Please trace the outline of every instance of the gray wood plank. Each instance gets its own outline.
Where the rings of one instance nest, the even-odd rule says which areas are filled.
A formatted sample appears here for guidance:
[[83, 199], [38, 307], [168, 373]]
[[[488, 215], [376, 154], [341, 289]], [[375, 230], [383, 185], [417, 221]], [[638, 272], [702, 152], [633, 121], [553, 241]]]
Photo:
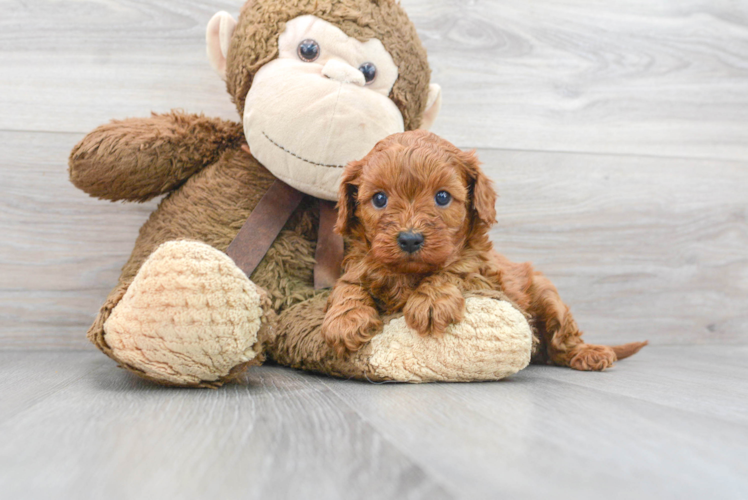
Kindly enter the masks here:
[[748, 425], [748, 367], [744, 361], [748, 355], [748, 345], [701, 345], [695, 348], [691, 346], [662, 346], [648, 347], [632, 358], [623, 361], [609, 371], [599, 374], [589, 374], [550, 367], [538, 367], [527, 373], [535, 383], [551, 380], [578, 385], [586, 388], [638, 399], [739, 424]]
[[[494, 235], [502, 250], [517, 260], [533, 260], [557, 282], [592, 341], [609, 342], [647, 338], [665, 341], [738, 341], [746, 335], [746, 243], [745, 162], [657, 159], [643, 154], [744, 159], [747, 116], [745, 112], [745, 8], [731, 2], [630, 2], [623, 6], [600, 2], [437, 1], [411, 0], [404, 1], [430, 50], [436, 78], [445, 86], [445, 114], [436, 130], [463, 147], [475, 145], [514, 149], [501, 152], [479, 151], [504, 196], [498, 203], [502, 219]], [[0, 23], [0, 129], [75, 131], [70, 135], [6, 132], [0, 135], [0, 231], [0, 341], [5, 347], [53, 346], [78, 349], [86, 345], [82, 335], [129, 253], [137, 230], [155, 205], [114, 205], [86, 199], [66, 182], [65, 165], [68, 151], [83, 133], [111, 118], [182, 107], [231, 118], [236, 115], [220, 83], [205, 62], [202, 31], [207, 18], [220, 7], [235, 13], [240, 2], [196, 2], [109, 0], [78, 2], [73, 6], [50, 2], [10, 2]], [[625, 152], [627, 156], [524, 152], [520, 149]]]
[[[655, 347], [603, 374], [579, 373], [564, 369], [532, 367], [503, 382], [472, 384], [370, 384], [327, 378], [268, 365], [251, 369], [242, 383], [215, 390], [182, 390], [154, 386], [116, 368], [110, 360], [91, 352], [48, 352], [0, 353], [0, 380], [13, 381], [0, 386], [1, 398], [44, 393], [43, 381], [70, 376], [71, 380], [0, 421], [0, 498], [266, 498], [482, 498], [743, 499], [748, 491], [748, 424], [734, 416], [748, 412], [744, 361], [746, 347], [722, 351], [713, 346]], [[732, 389], [713, 394], [714, 388], [731, 380]], [[662, 380], [672, 391], [668, 394], [652, 380]], [[89, 370], [81, 378], [73, 373], [79, 369]], [[721, 405], [735, 411], [729, 414], [716, 407]]]
[[[748, 293], [748, 198], [744, 195], [748, 180], [745, 163], [642, 157], [478, 150], [486, 171], [495, 180], [500, 196], [497, 206], [500, 221], [491, 234], [498, 249], [516, 261], [531, 260], [554, 281], [591, 341], [609, 343], [647, 339], [659, 343], [706, 342], [741, 342], [748, 337], [748, 311], [744, 306]], [[86, 347], [85, 332], [131, 251], [139, 228], [157, 204], [116, 204], [91, 199], [68, 183], [65, 158], [80, 134], [0, 132], [0, 166], [4, 175], [0, 188], [0, 317], [0, 341], [5, 348], [49, 347], [78, 348]]]
[[473, 0], [437, 2], [422, 0], [407, 3], [433, 60], [434, 80], [445, 83], [445, 108], [434, 130], [463, 145], [528, 150], [589, 152], [744, 160], [746, 154], [748, 131], [748, 10], [745, 4], [728, 0], [636, 0], [624, 2], [563, 0]]
[[[602, 1], [542, 0], [530, 3], [519, 0], [403, 0], [430, 53], [434, 79], [444, 86], [444, 114], [434, 130], [464, 146], [529, 150], [591, 152], [744, 160], [748, 151], [748, 15], [745, 5], [727, 0], [637, 0], [621, 4]], [[71, 6], [57, 2], [10, 2], [0, 23], [0, 130], [71, 131], [84, 132], [110, 119], [178, 108], [226, 117], [236, 116], [221, 83], [206, 64], [203, 29], [211, 15], [222, 8], [236, 14], [242, 0], [201, 2], [122, 0], [84, 0]]]
[[[651, 384], [629, 378], [627, 392], [614, 387], [626, 384], [625, 374], [642, 367], [622, 362], [618, 368], [605, 374], [578, 374], [569, 370], [532, 366], [508, 380], [496, 383], [373, 386], [325, 379], [326, 386], [343, 398], [383, 434], [403, 447], [431, 473], [468, 498], [529, 498], [590, 499], [603, 497], [617, 499], [741, 499], [748, 495], [748, 470], [744, 457], [748, 454], [748, 426], [718, 419], [656, 402], [663, 390], [653, 390]], [[662, 379], [682, 395], [686, 390], [673, 384], [673, 379], [688, 378], [689, 361], [700, 356], [700, 346], [688, 346], [674, 359], [666, 348], [653, 349], [648, 358], [650, 376]], [[722, 398], [744, 413], [748, 411], [743, 378], [740, 391]], [[689, 385], [693, 398], [704, 398], [703, 408], [717, 402], [709, 393], [709, 385]], [[712, 374], [719, 373], [722, 380], [734, 377], [734, 368], [715, 365]], [[742, 354], [727, 354], [725, 358], [741, 359]], [[602, 379], [613, 384], [613, 390]], [[587, 381], [583, 386], [577, 378]]]
[[[68, 352], [42, 351], [31, 354], [26, 351], [0, 351], [0, 424], [80, 380], [82, 378], [101, 368], [101, 354], [92, 347], [86, 352], [77, 352], [72, 355]], [[112, 370], [111, 365], [106, 368]]]
[[173, 108], [236, 119], [237, 114], [220, 78], [208, 65], [205, 47], [205, 28], [212, 15], [219, 10], [227, 10], [237, 14], [242, 2], [200, 2], [108, 0], [84, 0], [70, 5], [53, 1], [30, 2], [11, 1], [0, 24], [0, 110], [0, 130], [27, 130], [84, 133], [114, 118], [149, 115], [150, 111], [166, 111]]
[[495, 180], [500, 196], [497, 206], [499, 222], [491, 234], [498, 250], [516, 261], [532, 261], [556, 283], [563, 299], [570, 304], [581, 328], [587, 332], [588, 341], [607, 343], [648, 339], [668, 343], [695, 341], [743, 342], [748, 334], [748, 310], [745, 306], [748, 295], [748, 246], [748, 169], [744, 163], [640, 157], [478, 150], [486, 171]]
[[[515, 260], [532, 260], [555, 281], [590, 341], [609, 343], [649, 338], [655, 344], [603, 375], [535, 366], [502, 383], [428, 386], [372, 385], [333, 380], [275, 367], [253, 368], [244, 384], [213, 391], [168, 390], [136, 380], [86, 344], [84, 333], [131, 250], [138, 229], [156, 204], [112, 204], [90, 199], [67, 183], [67, 153], [83, 133], [110, 119], [178, 108], [234, 119], [236, 115], [222, 84], [206, 63], [203, 34], [206, 22], [217, 9], [236, 13], [242, 1], [106, 0], [20, 2], [4, 1], [0, 29], [0, 345], [0, 498], [124, 498], [144, 496], [286, 498], [675, 498], [748, 498], [746, 376], [748, 269], [748, 172], [748, 7], [728, 0], [634, 1], [617, 4], [600, 0], [403, 0], [425, 43], [446, 101], [435, 131], [463, 147], [477, 147], [502, 196], [498, 204], [500, 223], [492, 233], [499, 249]], [[50, 349], [59, 351], [6, 352], [10, 349]]]
[[0, 187], [0, 285], [0, 346], [22, 348], [31, 345], [39, 345], [69, 348], [88, 347], [84, 334], [105, 297], [117, 281], [120, 269], [129, 255], [140, 227], [157, 205], [155, 201], [143, 204], [110, 203], [93, 199], [73, 187], [67, 177], [67, 157], [74, 144], [81, 138], [81, 134], [43, 134], [16, 132], [0, 132], [0, 169], [2, 176]]
[[[385, 439], [320, 382], [281, 368], [263, 367], [249, 375], [248, 385], [234, 385], [216, 391], [170, 389], [139, 381], [102, 356], [94, 359], [80, 352], [66, 353], [92, 368], [90, 374], [0, 424], [0, 498], [118, 499], [141, 498], [324, 498], [334, 499], [365, 498], [455, 498], [441, 483], [441, 479], [426, 475], [421, 466], [410, 460], [395, 444]], [[28, 378], [60, 364], [39, 353], [26, 354], [27, 367], [0, 365], [0, 374], [18, 370]]]

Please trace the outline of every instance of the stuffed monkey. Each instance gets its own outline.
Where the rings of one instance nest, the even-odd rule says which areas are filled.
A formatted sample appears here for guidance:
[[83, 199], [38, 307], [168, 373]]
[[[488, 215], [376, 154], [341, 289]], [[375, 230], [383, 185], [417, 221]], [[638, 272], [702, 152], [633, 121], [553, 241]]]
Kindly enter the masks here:
[[[143, 227], [116, 286], [107, 298], [87, 336], [98, 348], [128, 370], [157, 383], [215, 388], [269, 357], [277, 363], [343, 377], [414, 382], [496, 380], [521, 370], [530, 360], [532, 331], [524, 315], [500, 294], [467, 294], [465, 318], [440, 339], [421, 337], [407, 328], [402, 317], [386, 318], [384, 329], [359, 351], [341, 358], [325, 343], [320, 332], [328, 291], [314, 289], [315, 252], [320, 230], [320, 200], [335, 200], [341, 171], [348, 162], [362, 158], [380, 140], [393, 133], [431, 126], [442, 102], [438, 85], [431, 84], [426, 54], [411, 22], [395, 0], [248, 0], [237, 21], [221, 11], [209, 23], [206, 35], [209, 59], [226, 84], [243, 124], [177, 112], [112, 122], [89, 133], [72, 151], [69, 164], [71, 182], [91, 195], [105, 200], [143, 201], [166, 195]], [[225, 253], [261, 200], [279, 179], [299, 193], [300, 201], [249, 278]], [[241, 245], [252, 246], [252, 236]]]

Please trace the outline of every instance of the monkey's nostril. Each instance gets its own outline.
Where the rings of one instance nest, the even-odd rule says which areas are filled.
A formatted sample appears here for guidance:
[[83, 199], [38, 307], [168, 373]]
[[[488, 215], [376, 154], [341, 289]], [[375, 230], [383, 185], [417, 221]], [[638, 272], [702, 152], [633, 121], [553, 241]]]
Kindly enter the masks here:
[[400, 232], [397, 238], [398, 244], [402, 250], [409, 253], [413, 253], [420, 249], [424, 242], [424, 237], [422, 233], [415, 233], [411, 231], [405, 232]]
[[354, 84], [364, 87], [366, 84], [365, 78], [362, 72], [350, 65], [335, 59], [331, 59], [322, 67], [322, 75], [327, 78], [345, 84]]

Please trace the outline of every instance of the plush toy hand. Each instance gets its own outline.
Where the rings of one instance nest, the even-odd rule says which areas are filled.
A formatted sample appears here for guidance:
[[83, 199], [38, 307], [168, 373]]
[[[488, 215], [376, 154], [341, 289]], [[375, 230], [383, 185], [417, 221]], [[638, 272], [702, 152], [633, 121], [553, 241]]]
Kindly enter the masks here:
[[208, 165], [214, 163], [227, 148], [238, 146], [244, 139], [241, 124], [176, 111], [164, 114], [153, 114], [148, 118], [131, 118], [124, 120], [116, 120], [99, 127], [84, 137], [74, 148], [69, 159], [69, 173], [71, 181], [74, 185], [92, 196], [113, 201], [122, 200], [142, 202], [168, 192], [181, 185], [189, 177]]
[[339, 377], [378, 381], [423, 382], [440, 381], [472, 381], [497, 380], [513, 374], [526, 367], [530, 360], [533, 343], [532, 330], [523, 313], [505, 299], [500, 292], [471, 292], [465, 294], [465, 311], [462, 321], [448, 327], [441, 337], [420, 335], [407, 326], [404, 316], [398, 315], [382, 318], [384, 325], [360, 350], [342, 357], [336, 355], [319, 331], [324, 319], [324, 294], [291, 307], [281, 314], [277, 328], [272, 329], [273, 337], [268, 339], [269, 356], [281, 364], [324, 373]]
[[442, 335], [450, 324], [459, 323], [463, 318], [465, 307], [465, 299], [457, 287], [449, 283], [439, 283], [432, 280], [425, 280], [409, 298], [403, 310], [406, 323], [412, 329], [423, 335]]

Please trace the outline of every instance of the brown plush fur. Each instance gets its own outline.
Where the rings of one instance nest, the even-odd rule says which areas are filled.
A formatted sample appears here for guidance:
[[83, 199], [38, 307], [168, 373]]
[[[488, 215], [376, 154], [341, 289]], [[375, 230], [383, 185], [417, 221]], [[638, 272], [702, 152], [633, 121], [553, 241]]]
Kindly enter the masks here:
[[[250, 155], [239, 149], [245, 140], [241, 124], [197, 115], [173, 112], [112, 122], [99, 127], [86, 136], [72, 151], [69, 162], [70, 179], [76, 186], [93, 196], [109, 200], [145, 201], [161, 194], [168, 194], [143, 227], [115, 288], [109, 295], [88, 333], [89, 339], [105, 353], [138, 375], [147, 376], [117, 359], [105, 340], [104, 324], [149, 255], [163, 242], [186, 239], [204, 242], [222, 251], [226, 249], [275, 178]], [[242, 10], [229, 52], [227, 64], [227, 87], [241, 115], [253, 73], [277, 56], [277, 40], [287, 21], [300, 15], [313, 14], [334, 24], [350, 35], [363, 40], [374, 37], [381, 39], [400, 69], [400, 75], [390, 96], [404, 115], [406, 131], [420, 125], [427, 98], [430, 73], [425, 52], [414, 28], [399, 4], [389, 0], [250, 0]], [[292, 216], [250, 279], [267, 291], [270, 311], [278, 316], [279, 328], [267, 328], [260, 332], [261, 340], [267, 342], [269, 355], [299, 365], [306, 338], [319, 337], [319, 324], [309, 311], [318, 306], [322, 316], [323, 305], [313, 287], [313, 271], [319, 211], [317, 200], [307, 196]], [[298, 328], [297, 318], [309, 318], [309, 328]], [[197, 385], [215, 387], [226, 380]], [[343, 364], [347, 370], [357, 370], [353, 363]], [[323, 347], [318, 352], [325, 352], [326, 343], [310, 341]], [[311, 369], [333, 368], [312, 364]], [[280, 328], [292, 324], [287, 334]]]
[[416, 129], [420, 125], [427, 101], [430, 72], [425, 51], [413, 25], [400, 5], [394, 0], [249, 0], [242, 9], [227, 57], [227, 87], [234, 100], [240, 115], [243, 115], [245, 98], [250, 88], [254, 74], [265, 64], [278, 56], [278, 34], [284, 30], [285, 23], [301, 15], [311, 14], [334, 24], [349, 36], [364, 41], [377, 37], [393, 58], [399, 69], [399, 77], [389, 96], [399, 108], [403, 116], [406, 130]]
[[[541, 333], [539, 359], [581, 370], [602, 370], [609, 367], [618, 359], [634, 353], [646, 343], [637, 343], [615, 348], [585, 344], [568, 307], [561, 300], [554, 285], [528, 263], [516, 264], [495, 252], [488, 236], [488, 230], [495, 221], [496, 193], [481, 169], [474, 153], [461, 151], [448, 142], [428, 132], [419, 130], [392, 136], [380, 142], [367, 157], [346, 167], [340, 189], [338, 231], [352, 240], [344, 263], [345, 273], [333, 289], [322, 329], [326, 340], [340, 354], [357, 350], [381, 329], [380, 312], [388, 315], [402, 310], [408, 326], [422, 334], [441, 335], [450, 324], [461, 321], [465, 307], [464, 292], [474, 290], [496, 290], [504, 292], [519, 308], [530, 315]], [[424, 236], [423, 246], [413, 253], [405, 252], [398, 244], [398, 235], [409, 230]], [[441, 190], [451, 194], [451, 202], [443, 207], [436, 204], [435, 195]], [[376, 193], [385, 193], [388, 199], [386, 207], [376, 208], [371, 201]]]
[[137, 119], [116, 120], [97, 128], [95, 132], [83, 139], [72, 151], [69, 173], [72, 183], [92, 196], [113, 201], [125, 200], [142, 202], [175, 189], [183, 182], [204, 167], [217, 161], [224, 149], [239, 147], [243, 141], [243, 132], [240, 124], [172, 111], [166, 114], [152, 114], [150, 119]]
[[[145, 260], [163, 242], [182, 239], [202, 241], [224, 252], [259, 200], [275, 179], [263, 166], [237, 146], [219, 148], [206, 154], [203, 161], [194, 157], [193, 162], [203, 168], [166, 196], [141, 229], [132, 254], [123, 268], [118, 285], [110, 294], [88, 334], [90, 340], [111, 357], [115, 357], [106, 343], [103, 327], [112, 310], [119, 302]], [[314, 254], [318, 217], [318, 200], [306, 196], [288, 222], [261, 263], [250, 278], [267, 291], [270, 306], [277, 314], [294, 304], [314, 296], [313, 281]], [[121, 158], [133, 157], [135, 151], [144, 151], [145, 157], [159, 157], [158, 148], [177, 152], [178, 156], [195, 148], [189, 142], [198, 138], [173, 136], [171, 142], [163, 141], [153, 146], [155, 152], [141, 142], [141, 136], [132, 132], [154, 125], [152, 119], [130, 119], [128, 123], [145, 122], [141, 126], [117, 128], [101, 127], [90, 134], [77, 146], [71, 158], [71, 174], [78, 187], [85, 190], [90, 187], [80, 179], [97, 179], [93, 173], [83, 176], [72, 175], [82, 167], [75, 155], [77, 151], [87, 151], [84, 166], [107, 166]], [[102, 151], [95, 144], [117, 142], [119, 156], [111, 157], [111, 151]], [[190, 118], [201, 123], [205, 118], [193, 115], [169, 114], [157, 118], [172, 116], [180, 123]], [[243, 133], [238, 125], [234, 127], [236, 135], [224, 144], [242, 144]], [[215, 131], [229, 128], [231, 123], [213, 119]], [[158, 177], [159, 168], [170, 168], [168, 161], [164, 166], [152, 162], [153, 178]], [[207, 143], [218, 143], [204, 134], [201, 138]], [[122, 197], [122, 191], [112, 192], [112, 197]], [[139, 165], [131, 164], [134, 174]], [[213, 163], [207, 163], [214, 157], [218, 159]]]

